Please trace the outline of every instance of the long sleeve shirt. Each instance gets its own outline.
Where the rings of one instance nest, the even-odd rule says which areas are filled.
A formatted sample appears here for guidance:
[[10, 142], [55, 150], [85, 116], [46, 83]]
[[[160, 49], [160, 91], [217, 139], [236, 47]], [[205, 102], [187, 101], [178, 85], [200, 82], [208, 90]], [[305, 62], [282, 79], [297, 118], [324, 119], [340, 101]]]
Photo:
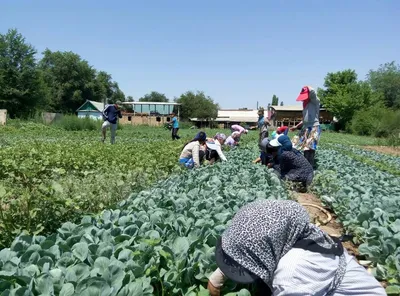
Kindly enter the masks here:
[[309, 87], [309, 101], [307, 105], [303, 108], [303, 127], [309, 128], [308, 127], [318, 126], [321, 123], [319, 123], [320, 101], [318, 97], [317, 96], [316, 92], [313, 88]]
[[210, 149], [215, 150], [218, 154], [222, 161], [227, 161], [227, 160], [224, 154], [223, 154], [220, 142], [215, 140], [214, 142], [214, 140], [211, 142], [207, 142], [206, 144]]
[[[338, 267], [340, 257], [333, 255], [320, 254], [306, 250], [293, 248], [286, 253], [279, 261], [277, 268], [274, 272], [271, 289], [273, 296], [301, 296], [326, 295], [329, 289], [330, 284]], [[350, 296], [348, 295], [382, 296], [386, 295], [385, 291], [376, 279], [365, 270], [365, 268], [358, 264], [353, 256], [349, 255], [345, 250], [345, 255], [347, 263], [346, 272], [344, 278], [339, 286], [332, 294], [332, 296]], [[221, 288], [226, 278], [220, 269], [217, 269], [211, 276], [209, 280], [214, 287]]]
[[200, 165], [199, 150], [200, 152], [200, 143], [197, 141], [193, 141], [195, 142], [191, 142], [186, 145], [181, 153], [180, 158], [193, 158], [194, 165], [195, 167], [199, 167]]
[[236, 125], [232, 125], [231, 128], [232, 130], [237, 131], [241, 134], [243, 134], [245, 132], [245, 128], [241, 127], [243, 126], [238, 125], [234, 124]]
[[280, 170], [281, 178], [283, 179], [285, 178], [291, 181], [299, 182], [303, 182], [310, 183], [313, 177], [313, 168], [304, 156], [300, 153], [297, 154], [293, 151], [284, 151], [279, 157]]
[[113, 124], [116, 124], [118, 120], [118, 118], [122, 118], [122, 115], [120, 110], [114, 105], [107, 105], [105, 109], [103, 111], [103, 116], [105, 119], [106, 120]]

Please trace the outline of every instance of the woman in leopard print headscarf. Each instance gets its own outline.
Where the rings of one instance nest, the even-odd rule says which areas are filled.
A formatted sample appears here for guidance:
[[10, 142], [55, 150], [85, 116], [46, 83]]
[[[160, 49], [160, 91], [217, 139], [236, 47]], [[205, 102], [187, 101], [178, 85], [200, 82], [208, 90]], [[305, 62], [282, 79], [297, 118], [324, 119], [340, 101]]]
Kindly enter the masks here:
[[345, 251], [339, 241], [331, 237], [319, 228], [309, 222], [309, 217], [307, 212], [301, 205], [294, 201], [259, 200], [251, 203], [240, 209], [234, 217], [231, 224], [223, 234], [216, 248], [216, 258], [219, 269], [210, 277], [209, 288], [212, 295], [219, 295], [219, 289], [222, 285], [222, 279], [226, 277], [239, 283], [251, 283], [259, 279], [268, 285], [273, 295], [385, 295], [384, 291], [377, 281]]

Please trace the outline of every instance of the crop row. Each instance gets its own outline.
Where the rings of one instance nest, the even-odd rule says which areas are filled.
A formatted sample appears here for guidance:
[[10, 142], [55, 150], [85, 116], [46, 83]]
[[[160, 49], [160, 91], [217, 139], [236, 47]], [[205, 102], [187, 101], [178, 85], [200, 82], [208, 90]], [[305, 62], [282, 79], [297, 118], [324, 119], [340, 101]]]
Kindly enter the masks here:
[[320, 169], [314, 181], [314, 189], [324, 202], [330, 206], [343, 224], [347, 231], [355, 235], [355, 242], [360, 243], [359, 252], [376, 265], [375, 274], [378, 279], [387, 280], [393, 286], [389, 289], [400, 292], [400, 214], [399, 210], [400, 204], [400, 179], [392, 174], [384, 172], [346, 155], [346, 151], [340, 152], [336, 149], [321, 149], [318, 153], [319, 165]]
[[393, 170], [398, 170], [396, 171], [400, 172], [400, 157], [395, 156], [376, 152], [367, 150], [360, 148], [352, 146], [348, 146], [340, 144], [334, 144], [329, 146], [327, 147], [329, 147], [337, 149], [341, 152], [345, 151], [350, 152], [355, 155], [362, 157], [360, 158], [368, 159], [381, 164], [386, 167]]
[[[36, 295], [53, 293], [63, 295], [195, 295], [202, 292], [201, 286], [205, 284], [208, 276], [216, 266], [214, 260], [214, 247], [218, 236], [222, 233], [233, 214], [244, 204], [259, 198], [287, 199], [288, 195], [278, 178], [263, 167], [252, 165], [250, 159], [254, 158], [254, 151], [246, 149], [229, 152], [229, 162], [178, 174], [158, 183], [149, 189], [134, 193], [115, 210], [106, 210], [94, 218], [86, 216], [77, 224], [67, 222], [58, 229], [56, 234], [48, 236], [19, 236], [13, 243], [10, 249], [4, 249], [0, 252], [1, 272], [0, 293], [8, 290], [19, 294], [29, 291]], [[232, 284], [227, 286], [227, 291], [236, 288]]]

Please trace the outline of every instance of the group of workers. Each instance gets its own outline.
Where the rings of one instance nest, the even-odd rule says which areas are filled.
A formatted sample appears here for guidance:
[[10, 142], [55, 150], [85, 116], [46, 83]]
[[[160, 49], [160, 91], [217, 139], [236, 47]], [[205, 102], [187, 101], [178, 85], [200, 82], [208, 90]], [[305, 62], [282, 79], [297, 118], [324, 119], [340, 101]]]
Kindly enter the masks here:
[[[378, 281], [348, 253], [338, 238], [331, 236], [315, 225], [309, 222], [309, 216], [305, 208], [295, 201], [283, 200], [257, 200], [242, 207], [236, 214], [227, 228], [217, 242], [215, 254], [217, 269], [209, 276], [208, 289], [211, 296], [220, 296], [222, 288], [227, 279], [240, 284], [256, 284], [259, 295], [289, 295], [296, 296], [327, 295], [340, 296], [349, 295], [382, 296], [387, 294]], [[309, 86], [304, 86], [296, 100], [303, 102], [303, 121], [291, 128], [284, 126], [280, 127], [269, 136], [269, 122], [264, 117], [263, 109], [259, 113], [259, 139], [260, 157], [254, 161], [275, 169], [283, 179], [298, 182], [308, 187], [314, 177], [315, 154], [320, 134], [319, 113], [320, 103], [314, 89]], [[189, 168], [200, 166], [203, 158], [213, 162], [227, 159], [220, 148], [223, 144], [235, 146], [240, 142], [240, 136], [249, 132], [242, 127], [236, 125], [231, 127], [233, 133], [228, 137], [219, 133], [213, 138], [208, 138], [204, 132], [199, 132], [194, 139], [184, 146], [179, 162]], [[299, 134], [290, 139], [287, 132], [302, 128]]]
[[[309, 216], [305, 208], [295, 201], [283, 200], [258, 200], [241, 207], [233, 218], [230, 224], [217, 241], [215, 259], [218, 267], [209, 278], [208, 287], [211, 296], [219, 296], [226, 279], [242, 284], [255, 284], [258, 288], [258, 294], [278, 296], [289, 295], [296, 296], [327, 295], [340, 296], [349, 295], [382, 296], [387, 294], [380, 283], [359, 264], [354, 257], [349, 255], [339, 239], [331, 236], [315, 225], [309, 222]], [[321, 131], [319, 121], [320, 102], [314, 89], [309, 86], [304, 86], [296, 100], [303, 102], [303, 120], [294, 127], [281, 126], [269, 136], [269, 122], [265, 119], [263, 110], [259, 110], [259, 139], [260, 157], [253, 161], [275, 169], [282, 179], [299, 182], [305, 186], [309, 185], [313, 179], [315, 162], [315, 153]], [[213, 138], [208, 138], [205, 132], [201, 131], [190, 141], [185, 144], [178, 162], [188, 168], [199, 167], [205, 159], [211, 164], [219, 160], [223, 161], [227, 160], [222, 150], [223, 145], [234, 147], [238, 145], [243, 134], [249, 131], [239, 125], [232, 125], [230, 136], [218, 132]], [[103, 112], [104, 122], [102, 126], [102, 141], [104, 142], [107, 128], [111, 129], [111, 143], [115, 143], [115, 135], [118, 119], [122, 116], [118, 104], [107, 105]], [[172, 140], [178, 139], [179, 123], [174, 113], [172, 119]], [[300, 133], [291, 140], [288, 136], [289, 130], [294, 131], [301, 128]]]

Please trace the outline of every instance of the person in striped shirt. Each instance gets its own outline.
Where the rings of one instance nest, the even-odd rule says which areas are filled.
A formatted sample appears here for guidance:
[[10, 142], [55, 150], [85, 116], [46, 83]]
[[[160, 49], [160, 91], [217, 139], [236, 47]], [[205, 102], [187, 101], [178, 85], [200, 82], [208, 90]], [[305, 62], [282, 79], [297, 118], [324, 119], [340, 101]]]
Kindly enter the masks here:
[[375, 278], [351, 256], [347, 253], [339, 239], [330, 236], [317, 226], [310, 223], [310, 218], [305, 208], [294, 200], [269, 200], [261, 199], [243, 206], [236, 214], [227, 228], [217, 242], [215, 257], [218, 268], [209, 278], [208, 289], [212, 296], [219, 296], [224, 283], [227, 278], [237, 283], [244, 284], [256, 283], [259, 295], [286, 296], [309, 296], [313, 295], [324, 296], [382, 296], [386, 295], [385, 290]]

